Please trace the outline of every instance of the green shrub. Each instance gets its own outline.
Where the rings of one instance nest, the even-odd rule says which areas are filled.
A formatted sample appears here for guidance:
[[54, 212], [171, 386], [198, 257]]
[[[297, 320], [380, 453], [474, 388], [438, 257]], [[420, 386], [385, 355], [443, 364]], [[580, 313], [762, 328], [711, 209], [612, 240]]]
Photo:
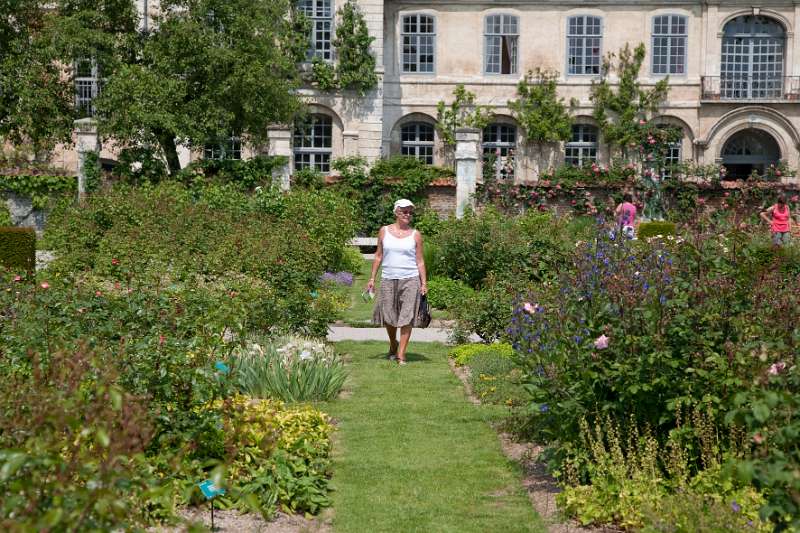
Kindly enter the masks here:
[[[435, 308], [444, 310], [453, 309], [465, 305], [475, 292], [472, 288], [460, 281], [439, 277], [433, 277], [428, 280], [428, 300], [430, 305]], [[426, 259], [426, 268], [428, 263]]]
[[448, 219], [435, 239], [441, 258], [439, 262], [442, 276], [461, 281], [474, 288], [482, 287], [491, 273], [498, 280], [513, 282], [533, 280], [540, 281], [552, 278], [561, 267], [567, 250], [561, 222], [550, 215], [531, 211], [516, 217], [509, 217], [492, 208], [487, 208], [480, 213], [470, 213], [461, 219]]
[[513, 294], [514, 288], [521, 286], [519, 282], [504, 281], [496, 280], [493, 275], [487, 279], [485, 288], [477, 291], [462, 304], [450, 310], [458, 322], [458, 328], [465, 332], [474, 332], [485, 342], [491, 342], [505, 337], [507, 329], [512, 319], [513, 302], [514, 298]]
[[467, 344], [455, 347], [451, 349], [448, 355], [453, 358], [456, 365], [460, 366], [465, 365], [469, 365], [472, 358], [480, 354], [488, 354], [509, 359], [513, 355], [512, 345], [505, 343], [495, 343], [491, 344], [477, 343], [472, 344]]
[[674, 222], [658, 221], [652, 221], [650, 222], [644, 222], [640, 223], [637, 229], [637, 237], [640, 239], [645, 239], [659, 235], [666, 237], [667, 235], [672, 236], [676, 235], [676, 226]]
[[180, 171], [176, 179], [186, 184], [199, 185], [213, 183], [229, 183], [243, 188], [247, 190], [252, 190], [257, 186], [268, 187], [272, 185], [273, 179], [272, 173], [274, 169], [280, 167], [286, 163], [286, 158], [282, 156], [258, 156], [246, 160], [226, 159], [203, 159], [195, 161]]
[[527, 397], [521, 383], [522, 369], [518, 367], [511, 357], [512, 351], [511, 346], [506, 344], [494, 344], [488, 346], [499, 348], [492, 350], [480, 350], [469, 359], [470, 376], [469, 380], [474, 394], [484, 403], [499, 404], [514, 407], [522, 406], [525, 402]]
[[0, 264], [10, 269], [18, 269], [33, 272], [35, 268], [36, 236], [35, 231], [31, 228], [0, 227]]
[[0, 194], [0, 227], [9, 227], [13, 225], [11, 214], [9, 209], [5, 198]]
[[341, 389], [347, 376], [342, 362], [329, 347], [320, 342], [301, 338], [278, 338], [273, 340], [263, 339], [252, 339], [235, 355], [234, 364], [240, 390], [252, 397], [277, 399], [289, 402], [326, 401], [334, 399]]

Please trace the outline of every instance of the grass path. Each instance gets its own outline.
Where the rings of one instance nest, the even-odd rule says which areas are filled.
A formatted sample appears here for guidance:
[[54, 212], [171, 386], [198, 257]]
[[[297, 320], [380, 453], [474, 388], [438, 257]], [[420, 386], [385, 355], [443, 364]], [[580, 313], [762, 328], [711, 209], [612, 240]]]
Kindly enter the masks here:
[[473, 405], [465, 397], [462, 385], [449, 369], [446, 358], [447, 348], [439, 344], [414, 343], [412, 336], [407, 365], [401, 368], [385, 359], [386, 344], [377, 342], [340, 342], [337, 346], [350, 360], [349, 395], [324, 407], [338, 422], [334, 461], [334, 531], [342, 533], [378, 532], [460, 532], [525, 532], [545, 530], [521, 485], [519, 468], [503, 456], [496, 434], [487, 422], [498, 413], [490, 407]]

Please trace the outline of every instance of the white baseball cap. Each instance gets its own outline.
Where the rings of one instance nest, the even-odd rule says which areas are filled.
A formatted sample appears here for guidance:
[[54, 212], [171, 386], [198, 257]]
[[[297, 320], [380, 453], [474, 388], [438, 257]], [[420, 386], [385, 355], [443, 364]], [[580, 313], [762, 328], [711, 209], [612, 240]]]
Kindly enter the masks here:
[[414, 205], [410, 200], [406, 199], [398, 199], [394, 204], [394, 206], [393, 210], [397, 210], [398, 208], [413, 207], [414, 207]]

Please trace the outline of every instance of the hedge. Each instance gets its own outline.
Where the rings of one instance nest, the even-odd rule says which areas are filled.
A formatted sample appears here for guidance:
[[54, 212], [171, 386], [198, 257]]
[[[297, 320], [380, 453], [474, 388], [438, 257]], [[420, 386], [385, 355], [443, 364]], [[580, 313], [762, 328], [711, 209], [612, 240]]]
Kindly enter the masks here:
[[638, 234], [638, 238], [643, 239], [659, 235], [664, 236], [676, 234], [676, 225], [674, 222], [660, 221], [652, 221], [650, 222], [643, 222], [639, 224], [637, 232]]
[[0, 263], [6, 267], [12, 269], [17, 269], [21, 268], [33, 273], [35, 267], [35, 263], [36, 235], [34, 229], [30, 228], [4, 227], [0, 227]]

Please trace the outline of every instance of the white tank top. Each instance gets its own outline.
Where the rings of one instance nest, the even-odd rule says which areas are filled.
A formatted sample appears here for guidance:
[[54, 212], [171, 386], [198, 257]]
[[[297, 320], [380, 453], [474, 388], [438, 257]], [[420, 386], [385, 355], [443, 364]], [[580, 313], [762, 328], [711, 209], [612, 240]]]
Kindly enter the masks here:
[[404, 238], [397, 238], [391, 234], [388, 227], [385, 227], [383, 240], [382, 279], [407, 279], [419, 276], [416, 260], [416, 242], [414, 238], [416, 230], [412, 230], [411, 234]]

